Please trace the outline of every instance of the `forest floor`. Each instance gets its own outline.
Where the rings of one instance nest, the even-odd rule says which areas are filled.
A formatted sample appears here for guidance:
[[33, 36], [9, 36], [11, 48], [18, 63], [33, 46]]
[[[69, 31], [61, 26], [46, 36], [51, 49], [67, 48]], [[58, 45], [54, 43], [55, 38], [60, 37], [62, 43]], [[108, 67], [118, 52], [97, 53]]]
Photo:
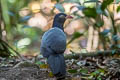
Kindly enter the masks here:
[[[119, 56], [118, 58], [111, 56], [113, 57], [81, 57], [78, 59], [77, 60], [73, 59], [69, 60], [68, 58], [66, 61], [67, 70], [66, 79], [64, 80], [120, 80], [120, 60]], [[21, 62], [18, 58], [11, 57], [13, 58], [4, 58], [0, 57], [0, 80], [56, 80], [56, 79], [52, 74], [50, 70], [48, 65], [46, 63], [46, 59], [45, 59], [41, 57], [33, 58], [29, 58], [28, 60], [30, 61], [25, 61]]]

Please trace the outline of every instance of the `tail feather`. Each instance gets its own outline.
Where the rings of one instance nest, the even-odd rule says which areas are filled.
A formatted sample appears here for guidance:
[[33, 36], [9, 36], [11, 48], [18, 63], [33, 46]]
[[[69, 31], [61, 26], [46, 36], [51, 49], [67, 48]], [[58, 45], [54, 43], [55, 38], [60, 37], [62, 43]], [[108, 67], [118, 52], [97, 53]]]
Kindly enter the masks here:
[[60, 56], [61, 62], [61, 69], [60, 70], [61, 74], [66, 74], [66, 68], [64, 56], [63, 54], [58, 55]]
[[50, 55], [48, 58], [48, 64], [50, 65], [51, 71], [52, 71], [54, 75], [61, 75], [59, 76], [64, 75], [66, 74], [66, 67], [65, 63], [64, 56], [63, 54], [57, 54], [55, 55]]

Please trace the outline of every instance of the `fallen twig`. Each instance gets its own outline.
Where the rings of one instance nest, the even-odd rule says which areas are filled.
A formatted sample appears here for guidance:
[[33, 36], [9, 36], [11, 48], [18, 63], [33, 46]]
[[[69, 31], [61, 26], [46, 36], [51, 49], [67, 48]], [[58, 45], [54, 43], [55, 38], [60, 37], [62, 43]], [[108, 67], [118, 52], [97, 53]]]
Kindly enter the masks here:
[[120, 49], [116, 50], [112, 50], [100, 51], [95, 52], [81, 53], [77, 53], [69, 54], [65, 55], [65, 59], [78, 59], [80, 56], [85, 57], [90, 57], [103, 56], [113, 56], [111, 55], [120, 53]]

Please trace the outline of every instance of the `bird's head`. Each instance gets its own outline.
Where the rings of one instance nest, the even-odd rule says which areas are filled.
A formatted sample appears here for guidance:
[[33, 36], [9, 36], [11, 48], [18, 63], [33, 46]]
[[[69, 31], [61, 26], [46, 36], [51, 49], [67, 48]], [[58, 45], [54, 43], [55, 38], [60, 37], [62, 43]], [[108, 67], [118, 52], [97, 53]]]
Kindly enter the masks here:
[[73, 17], [69, 15], [67, 15], [64, 13], [59, 13], [55, 15], [53, 23], [53, 27], [57, 27], [63, 30], [63, 26], [65, 21], [67, 21], [65, 20]]

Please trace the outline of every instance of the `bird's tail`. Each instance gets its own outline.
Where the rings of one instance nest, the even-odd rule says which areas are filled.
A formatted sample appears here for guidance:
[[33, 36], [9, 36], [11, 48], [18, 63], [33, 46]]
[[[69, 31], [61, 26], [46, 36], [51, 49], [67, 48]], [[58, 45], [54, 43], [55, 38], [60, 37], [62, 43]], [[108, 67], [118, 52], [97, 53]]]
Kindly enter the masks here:
[[57, 77], [65, 76], [66, 72], [66, 68], [64, 56], [63, 54], [56, 54], [54, 55], [50, 55], [48, 58], [48, 63], [50, 66], [52, 73]]

